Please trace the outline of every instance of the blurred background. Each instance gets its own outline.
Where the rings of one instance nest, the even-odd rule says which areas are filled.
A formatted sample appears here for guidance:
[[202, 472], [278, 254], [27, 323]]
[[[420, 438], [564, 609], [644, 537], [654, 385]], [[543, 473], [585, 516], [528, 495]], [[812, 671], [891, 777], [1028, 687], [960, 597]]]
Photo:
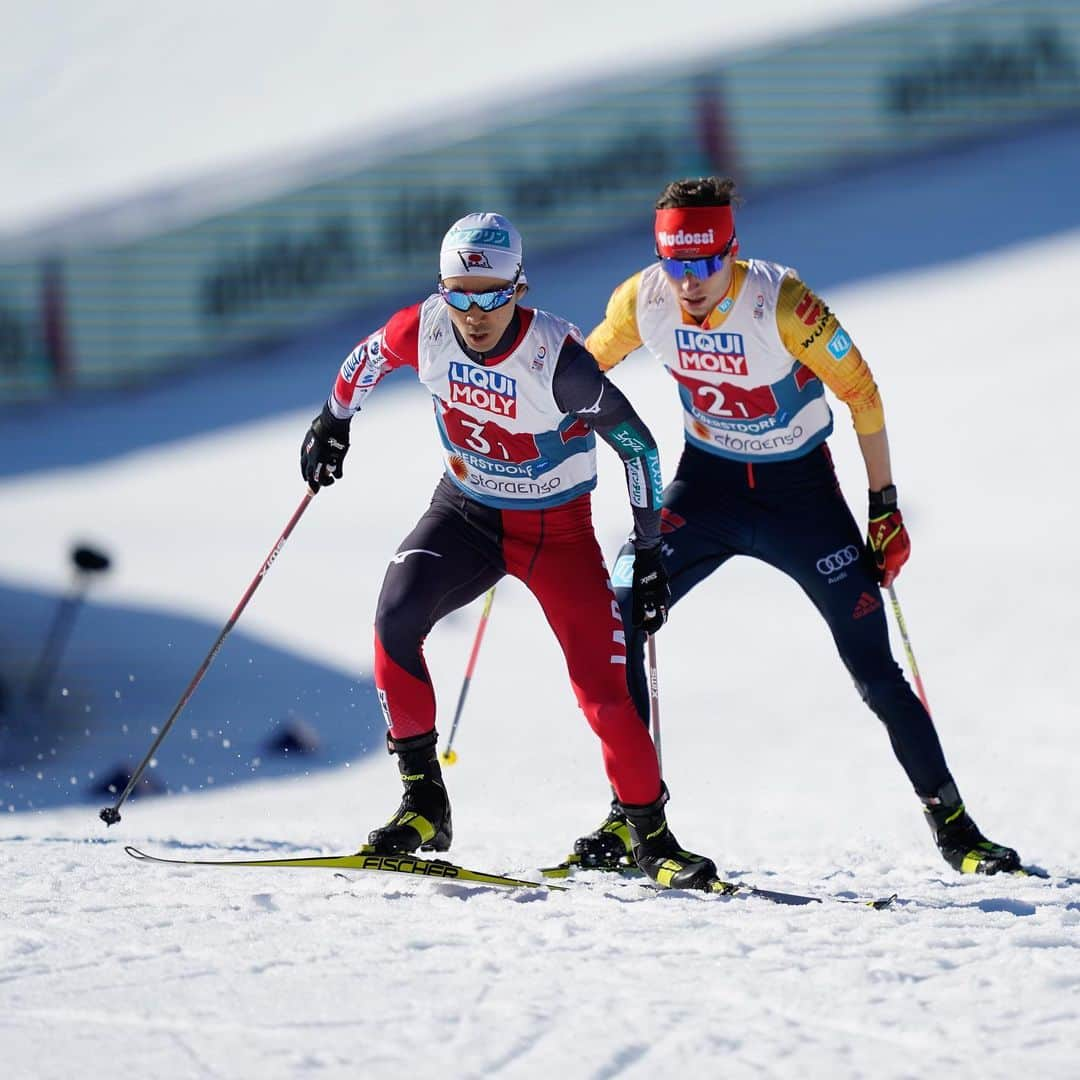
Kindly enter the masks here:
[[[353, 342], [432, 287], [438, 242], [451, 220], [475, 208], [505, 212], [524, 233], [533, 302], [592, 329], [613, 286], [652, 259], [651, 203], [671, 178], [709, 173], [735, 176], [745, 199], [739, 226], [743, 254], [790, 264], [829, 299], [874, 280], [1008, 251], [1080, 229], [1080, 4], [1075, 0], [980, 0], [931, 4], [893, 0], [761, 0], [740, 10], [714, 3], [665, 21], [654, 3], [549, 0], [532, 15], [511, 8], [491, 14], [425, 3], [68, 3], [55, 0], [5, 11], [0, 109], [6, 167], [0, 173], [0, 808], [13, 812], [102, 797], [126, 781], [303, 493], [295, 461], [300, 440]], [[382, 722], [370, 683], [370, 625], [384, 561], [421, 511], [439, 470], [425, 395], [396, 377], [376, 394], [345, 470], [350, 484], [324, 497], [286, 550], [148, 775], [148, 789], [174, 792], [346, 764], [382, 742]], [[927, 357], [926, 377], [943, 387], [939, 333], [907, 299], [868, 342], [849, 324], [889, 398], [912, 368], [874, 360], [901, 338]], [[434, 670], [452, 701], [475, 621], [468, 613], [448, 621]], [[925, 465], [925, 494], [939, 465], [914, 407], [896, 444]], [[663, 439], [669, 475], [679, 450], [675, 395], [664, 387], [663, 409], [641, 409]], [[996, 292], [940, 318], [984, 324], [999, 315], [1007, 298]], [[912, 492], [904, 507], [914, 525], [937, 529], [943, 503]], [[946, 413], [962, 446], [981, 436], [960, 395]], [[536, 619], [516, 655], [550, 648]], [[618, 546], [622, 518], [599, 525], [606, 553]], [[927, 651], [947, 659], [953, 646], [945, 630]], [[1006, 347], [1022, 351], [1024, 327], [1014, 326]]]

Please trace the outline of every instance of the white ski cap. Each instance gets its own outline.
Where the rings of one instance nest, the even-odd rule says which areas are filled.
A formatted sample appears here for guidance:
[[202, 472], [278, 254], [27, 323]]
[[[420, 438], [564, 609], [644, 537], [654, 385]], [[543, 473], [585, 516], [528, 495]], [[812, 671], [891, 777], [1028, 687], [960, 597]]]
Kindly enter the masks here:
[[523, 253], [521, 235], [509, 220], [499, 214], [491, 212], [477, 212], [466, 215], [453, 224], [443, 238], [440, 254], [440, 277], [444, 279], [473, 273], [483, 276], [525, 283], [526, 279], [523, 269]]

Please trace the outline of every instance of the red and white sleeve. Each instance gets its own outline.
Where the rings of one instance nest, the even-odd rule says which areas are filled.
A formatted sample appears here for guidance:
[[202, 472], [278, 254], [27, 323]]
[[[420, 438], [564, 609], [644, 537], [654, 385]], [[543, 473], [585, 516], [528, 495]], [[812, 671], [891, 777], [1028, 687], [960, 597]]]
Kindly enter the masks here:
[[340, 419], [349, 419], [360, 409], [366, 397], [388, 372], [400, 367], [418, 367], [419, 320], [421, 303], [398, 311], [381, 327], [358, 343], [342, 364], [329, 399], [330, 410]]

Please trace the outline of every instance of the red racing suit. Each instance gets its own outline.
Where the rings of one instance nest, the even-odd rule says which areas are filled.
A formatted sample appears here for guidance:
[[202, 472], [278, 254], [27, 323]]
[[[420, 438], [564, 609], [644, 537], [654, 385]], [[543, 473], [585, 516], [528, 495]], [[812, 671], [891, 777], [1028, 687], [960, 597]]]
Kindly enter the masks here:
[[519, 307], [501, 341], [486, 355], [471, 351], [457, 335], [442, 299], [436, 296], [397, 313], [346, 357], [328, 404], [341, 420], [352, 416], [386, 372], [405, 365], [414, 368], [432, 394], [446, 468], [429, 507], [389, 563], [380, 595], [375, 628], [375, 683], [392, 737], [403, 739], [427, 733], [436, 725], [435, 695], [423, 656], [423, 642], [437, 620], [481, 595], [507, 573], [519, 578], [535, 595], [562, 648], [577, 701], [601, 741], [608, 778], [621, 802], [643, 805], [658, 799], [662, 787], [654, 747], [636, 712], [627, 687], [625, 634], [616, 598], [592, 526], [589, 492], [596, 482], [594, 446], [597, 432], [624, 460], [638, 547], [658, 545], [661, 482], [654, 439], [620, 391], [602, 374], [574, 326], [547, 313]]

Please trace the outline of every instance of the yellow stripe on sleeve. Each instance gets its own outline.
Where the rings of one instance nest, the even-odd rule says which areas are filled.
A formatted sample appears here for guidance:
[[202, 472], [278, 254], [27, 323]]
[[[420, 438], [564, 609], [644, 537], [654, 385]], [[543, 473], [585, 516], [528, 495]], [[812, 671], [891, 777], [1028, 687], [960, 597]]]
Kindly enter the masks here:
[[642, 345], [636, 317], [637, 297], [641, 273], [639, 272], [618, 286], [609, 299], [604, 320], [586, 338], [586, 346], [595, 358], [602, 371], [609, 371], [630, 353]]
[[815, 374], [849, 407], [856, 433], [866, 435], [881, 431], [885, 425], [883, 405], [871, 372], [860, 352], [829, 308], [795, 274], [790, 274], [782, 281], [778, 297], [776, 317], [779, 334], [788, 351]]

